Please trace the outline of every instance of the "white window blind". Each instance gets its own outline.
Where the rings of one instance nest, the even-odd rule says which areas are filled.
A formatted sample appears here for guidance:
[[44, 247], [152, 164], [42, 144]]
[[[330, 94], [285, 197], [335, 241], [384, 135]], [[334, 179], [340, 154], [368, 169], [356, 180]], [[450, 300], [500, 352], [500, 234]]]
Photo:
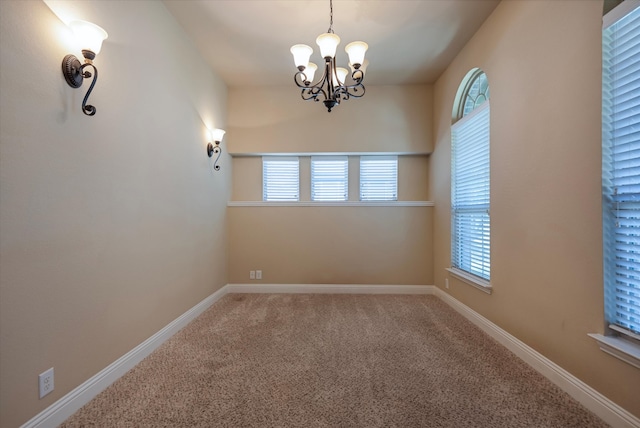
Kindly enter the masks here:
[[397, 200], [397, 186], [398, 160], [397, 156], [362, 156], [360, 159], [360, 201], [393, 201]]
[[490, 159], [489, 128], [490, 118], [489, 100], [452, 125], [452, 266], [488, 281], [490, 280]]
[[299, 161], [298, 157], [263, 157], [263, 201], [299, 201]]
[[313, 201], [344, 201], [348, 200], [348, 156], [311, 156], [311, 197]]
[[618, 11], [613, 23], [607, 22], [603, 31], [603, 184], [604, 201], [603, 220], [604, 241], [605, 309], [607, 320], [613, 329], [637, 338], [640, 333], [640, 8], [636, 8], [622, 17]]

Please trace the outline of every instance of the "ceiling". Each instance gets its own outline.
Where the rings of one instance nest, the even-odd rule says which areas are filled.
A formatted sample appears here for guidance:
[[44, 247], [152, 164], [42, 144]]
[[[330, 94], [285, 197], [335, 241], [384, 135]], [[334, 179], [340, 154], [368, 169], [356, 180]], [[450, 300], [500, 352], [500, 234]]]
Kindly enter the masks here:
[[[184, 28], [210, 66], [230, 87], [251, 86], [285, 86], [293, 83], [293, 77], [296, 71], [289, 49], [293, 44], [304, 43], [315, 49], [310, 61], [320, 65], [321, 61], [315, 38], [329, 28], [329, 0], [163, 0], [169, 11]], [[348, 59], [343, 47], [349, 42], [359, 40], [367, 42], [369, 46], [366, 57], [370, 62], [364, 84], [383, 85], [433, 83], [499, 3], [499, 0], [333, 0], [333, 30], [341, 39], [337, 54], [338, 66], [347, 67]]]

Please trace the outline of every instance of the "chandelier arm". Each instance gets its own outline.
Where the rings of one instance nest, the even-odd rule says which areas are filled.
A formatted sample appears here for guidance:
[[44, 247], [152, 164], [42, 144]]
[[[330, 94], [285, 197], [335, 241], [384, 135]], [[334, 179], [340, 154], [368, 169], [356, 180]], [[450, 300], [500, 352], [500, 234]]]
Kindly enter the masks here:
[[304, 88], [309, 87], [309, 83], [305, 83], [307, 82], [306, 78], [306, 74], [302, 71], [298, 71], [294, 76], [294, 81], [297, 86], [301, 88]]
[[334, 62], [329, 59], [325, 61], [325, 69], [321, 78], [316, 84], [312, 85], [304, 83], [304, 86], [300, 84], [299, 77], [298, 75], [303, 72], [298, 72], [294, 77], [294, 81], [298, 87], [302, 88], [301, 97], [305, 100], [315, 99], [315, 101], [325, 101], [334, 98], [334, 89], [331, 77], [332, 63]]
[[[345, 86], [345, 93], [349, 95], [349, 97], [353, 97], [358, 98], [364, 96], [366, 90], [363, 84], [361, 83], [355, 85]], [[348, 96], [347, 98], [344, 99], [348, 99]]]
[[350, 96], [347, 87], [343, 86], [339, 86], [341, 87], [338, 87], [335, 94], [335, 98], [338, 104], [339, 104], [341, 99], [346, 100], [348, 100]]
[[351, 75], [352, 79], [357, 83], [355, 84], [360, 84], [364, 79], [364, 74], [362, 70], [360, 69], [355, 69]]
[[[341, 84], [338, 78], [337, 74], [335, 57], [328, 60], [327, 59], [327, 63], [328, 77], [327, 76], [329, 91], [329, 98], [334, 99], [339, 105], [340, 96], [337, 90], [340, 88]], [[334, 82], [339, 83], [336, 86]]]
[[313, 99], [315, 101], [320, 101], [319, 97], [317, 96], [322, 95], [326, 100], [326, 95], [324, 91], [320, 87], [314, 86], [315, 87], [303, 88], [301, 92], [301, 96], [303, 100], [309, 100]]

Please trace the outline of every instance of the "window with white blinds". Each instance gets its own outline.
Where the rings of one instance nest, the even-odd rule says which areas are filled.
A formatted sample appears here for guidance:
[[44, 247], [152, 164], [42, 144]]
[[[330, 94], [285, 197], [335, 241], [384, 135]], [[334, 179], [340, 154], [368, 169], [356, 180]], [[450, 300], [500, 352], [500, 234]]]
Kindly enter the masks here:
[[398, 156], [360, 156], [360, 201], [397, 201]]
[[451, 233], [452, 245], [452, 267], [463, 271], [487, 281], [490, 280], [490, 136], [489, 128], [490, 118], [489, 101], [487, 100], [459, 120], [452, 127], [452, 229]]
[[263, 201], [299, 201], [299, 161], [298, 157], [263, 157]]
[[605, 313], [611, 329], [640, 340], [640, 8], [636, 1], [634, 10], [629, 10], [630, 1], [620, 14], [620, 6], [606, 16], [603, 31], [603, 169], [603, 206]]
[[348, 201], [348, 156], [311, 156], [311, 197], [312, 201]]

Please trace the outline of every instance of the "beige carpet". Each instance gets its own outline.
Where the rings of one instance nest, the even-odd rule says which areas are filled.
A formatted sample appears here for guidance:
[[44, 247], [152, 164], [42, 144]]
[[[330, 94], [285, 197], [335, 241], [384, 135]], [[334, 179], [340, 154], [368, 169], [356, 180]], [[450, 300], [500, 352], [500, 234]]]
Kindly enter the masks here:
[[231, 294], [223, 298], [65, 422], [62, 427], [475, 427], [571, 427], [582, 428], [607, 426], [603, 422], [434, 296]]

